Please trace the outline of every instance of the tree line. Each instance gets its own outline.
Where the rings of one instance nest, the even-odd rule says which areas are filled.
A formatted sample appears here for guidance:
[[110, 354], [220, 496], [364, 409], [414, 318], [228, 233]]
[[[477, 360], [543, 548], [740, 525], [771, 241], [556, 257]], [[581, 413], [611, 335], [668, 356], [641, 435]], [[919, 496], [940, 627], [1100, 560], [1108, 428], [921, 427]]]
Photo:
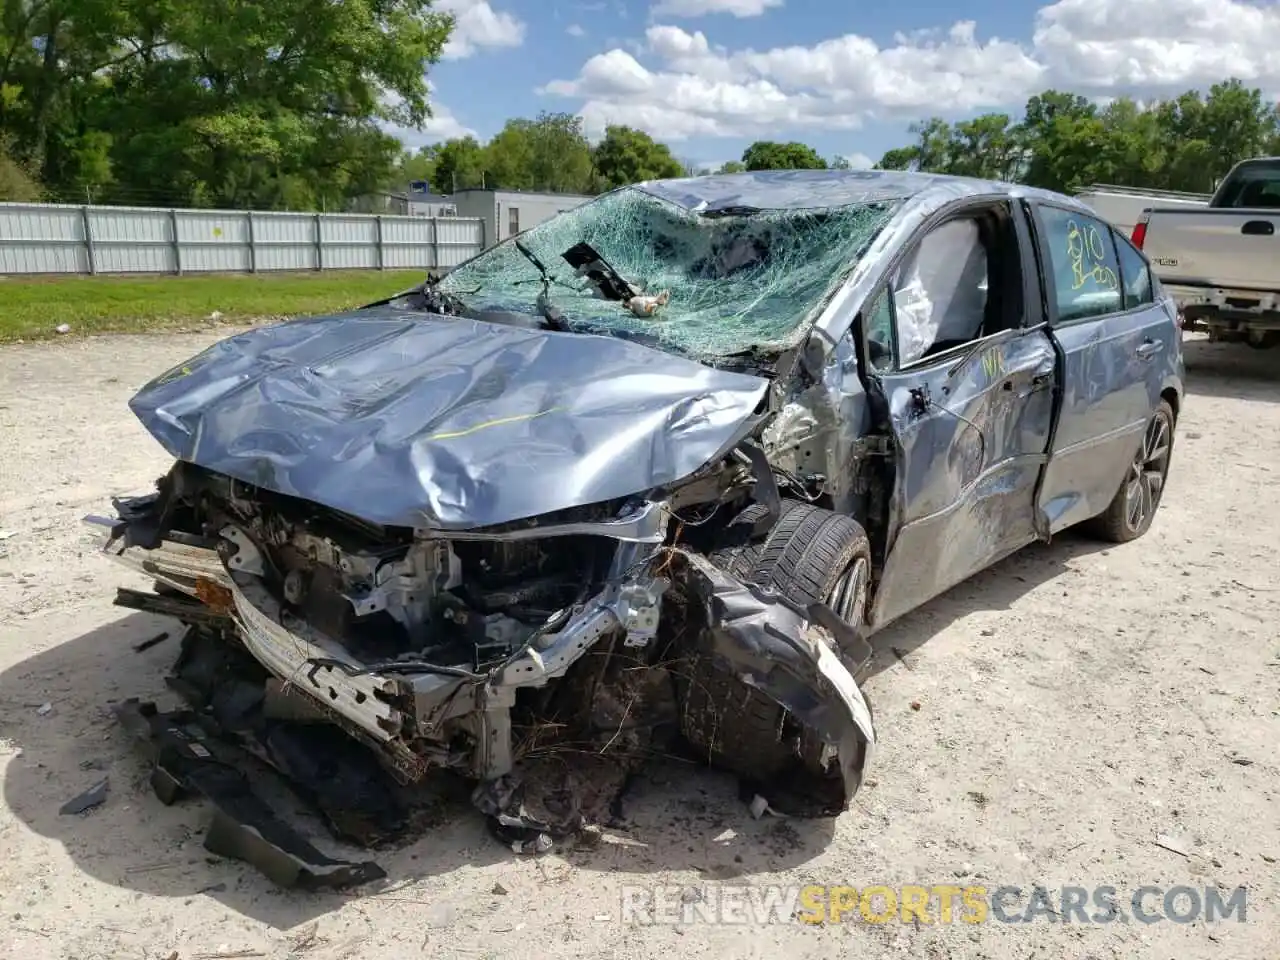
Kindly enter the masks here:
[[348, 198], [380, 188], [396, 170], [404, 146], [382, 128], [385, 124], [420, 125], [429, 117], [427, 68], [438, 61], [455, 22], [451, 16], [433, 10], [431, 0], [271, 0], [4, 0], [0, 8], [0, 194], [9, 198], [45, 198], [180, 205], [310, 209], [339, 206]]
[[[464, 136], [408, 153], [387, 127], [420, 127], [430, 118], [428, 71], [440, 58], [455, 21], [427, 0], [272, 0], [4, 0], [0, 5], [0, 199], [44, 199], [82, 202], [273, 209], [343, 209], [356, 197], [403, 189], [407, 181], [426, 180], [439, 193], [479, 186], [592, 194], [638, 180], [696, 173], [667, 146], [632, 126], [610, 126], [595, 145], [587, 140], [580, 117], [564, 112], [510, 120], [487, 142]], [[1102, 106], [1074, 94], [1051, 90], [1031, 97], [1020, 120], [996, 112], [953, 124], [934, 117], [911, 126], [912, 144], [886, 152], [877, 165], [998, 178], [1068, 191], [1093, 181], [1206, 192], [1237, 159], [1280, 150], [1280, 109], [1236, 79], [1146, 105], [1123, 98]], [[847, 167], [798, 142], [757, 141], [721, 171]]]
[[[623, 125], [609, 125], [594, 147], [584, 133], [581, 118], [571, 113], [542, 113], [535, 120], [515, 119], [508, 121], [500, 132], [483, 145], [474, 137], [457, 138], [424, 147], [404, 159], [399, 174], [405, 182], [426, 181], [435, 193], [446, 194], [467, 188], [492, 188], [593, 194], [643, 180], [685, 176], [701, 172], [694, 164], [678, 159], [668, 147], [641, 130]], [[741, 160], [724, 164], [718, 172], [817, 167], [848, 167], [841, 157], [826, 162], [809, 145], [758, 141], [745, 150]]]
[[936, 117], [911, 126], [915, 142], [886, 152], [877, 165], [881, 169], [906, 169], [1011, 181], [1068, 193], [1094, 183], [1208, 193], [1236, 162], [1251, 157], [1280, 155], [1280, 104], [1266, 102], [1260, 89], [1249, 88], [1235, 78], [1213, 85], [1206, 95], [1192, 89], [1172, 99], [1141, 103], [1122, 97], [1102, 106], [1080, 95], [1050, 89], [1031, 97], [1019, 122], [1002, 113], [990, 113], [952, 124]]
[[[1093, 183], [1209, 193], [1236, 161], [1257, 155], [1280, 155], [1280, 105], [1267, 102], [1260, 91], [1231, 78], [1211, 87], [1207, 94], [1192, 89], [1172, 99], [1140, 103], [1127, 97], [1100, 104], [1077, 94], [1050, 89], [1030, 97], [1019, 121], [1004, 113], [990, 113], [953, 124], [936, 117], [910, 125], [914, 143], [887, 151], [875, 166], [885, 171], [906, 169], [1017, 182], [1069, 193]], [[468, 136], [423, 148], [402, 162], [402, 179], [427, 181], [438, 194], [477, 187], [592, 193], [646, 179], [686, 175], [697, 172], [641, 130], [611, 125], [598, 145], [590, 146], [577, 116], [561, 113], [511, 121], [486, 144]], [[756, 141], [736, 160], [723, 164], [715, 172], [779, 169], [842, 169], [850, 165], [844, 157], [826, 159], [809, 145], [797, 142]]]

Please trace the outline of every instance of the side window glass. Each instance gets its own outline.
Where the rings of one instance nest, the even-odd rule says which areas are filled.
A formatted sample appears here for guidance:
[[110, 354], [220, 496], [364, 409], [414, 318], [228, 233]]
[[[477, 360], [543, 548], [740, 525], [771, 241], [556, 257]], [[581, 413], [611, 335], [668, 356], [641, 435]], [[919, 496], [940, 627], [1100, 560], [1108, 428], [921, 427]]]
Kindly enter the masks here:
[[864, 328], [866, 336], [868, 359], [873, 369], [880, 372], [891, 370], [898, 367], [893, 334], [893, 305], [888, 289], [883, 289], [864, 312]]
[[1054, 278], [1059, 322], [1117, 312], [1123, 309], [1118, 258], [1109, 226], [1094, 218], [1075, 211], [1046, 206], [1039, 209]]
[[1149, 265], [1144, 256], [1123, 237], [1113, 234], [1119, 255], [1120, 271], [1123, 286], [1124, 306], [1126, 310], [1153, 303], [1154, 299]]

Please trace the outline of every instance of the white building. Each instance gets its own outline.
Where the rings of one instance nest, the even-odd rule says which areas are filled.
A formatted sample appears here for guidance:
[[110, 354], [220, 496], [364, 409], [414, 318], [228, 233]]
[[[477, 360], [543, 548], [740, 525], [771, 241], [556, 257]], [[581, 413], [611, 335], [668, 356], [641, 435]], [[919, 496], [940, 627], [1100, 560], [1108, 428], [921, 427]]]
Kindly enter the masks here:
[[464, 218], [476, 217], [484, 221], [484, 244], [489, 247], [549, 219], [557, 214], [578, 206], [594, 198], [584, 195], [481, 189], [467, 189], [455, 192], [449, 199], [456, 209], [456, 216]]
[[434, 217], [455, 217], [459, 215], [452, 197], [432, 193], [429, 184], [425, 181], [413, 181], [408, 184], [408, 188], [404, 196], [405, 202], [404, 214], [411, 216]]

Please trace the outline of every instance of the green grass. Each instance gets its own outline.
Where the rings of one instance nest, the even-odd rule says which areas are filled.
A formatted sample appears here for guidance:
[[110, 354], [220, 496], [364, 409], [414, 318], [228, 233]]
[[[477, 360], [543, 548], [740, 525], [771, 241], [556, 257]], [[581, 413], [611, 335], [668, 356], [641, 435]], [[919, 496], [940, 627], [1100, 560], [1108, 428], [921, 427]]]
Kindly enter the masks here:
[[200, 327], [213, 312], [221, 312], [221, 323], [257, 321], [340, 311], [392, 295], [425, 279], [426, 270], [392, 271], [331, 271], [307, 273], [173, 277], [0, 277], [0, 342], [59, 337], [55, 329], [61, 324], [70, 324], [69, 338], [95, 333], [171, 331]]

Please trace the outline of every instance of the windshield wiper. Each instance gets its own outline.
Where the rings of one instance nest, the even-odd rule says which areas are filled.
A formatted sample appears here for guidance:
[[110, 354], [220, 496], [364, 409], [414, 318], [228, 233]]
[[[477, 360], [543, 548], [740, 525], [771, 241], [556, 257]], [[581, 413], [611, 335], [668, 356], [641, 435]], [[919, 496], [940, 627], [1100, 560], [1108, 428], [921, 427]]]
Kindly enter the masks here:
[[548, 328], [560, 332], [565, 332], [569, 330], [562, 313], [549, 302], [550, 285], [561, 282], [556, 280], [538, 257], [517, 238], [512, 245], [538, 270], [542, 288], [534, 303], [539, 313], [545, 320]]

